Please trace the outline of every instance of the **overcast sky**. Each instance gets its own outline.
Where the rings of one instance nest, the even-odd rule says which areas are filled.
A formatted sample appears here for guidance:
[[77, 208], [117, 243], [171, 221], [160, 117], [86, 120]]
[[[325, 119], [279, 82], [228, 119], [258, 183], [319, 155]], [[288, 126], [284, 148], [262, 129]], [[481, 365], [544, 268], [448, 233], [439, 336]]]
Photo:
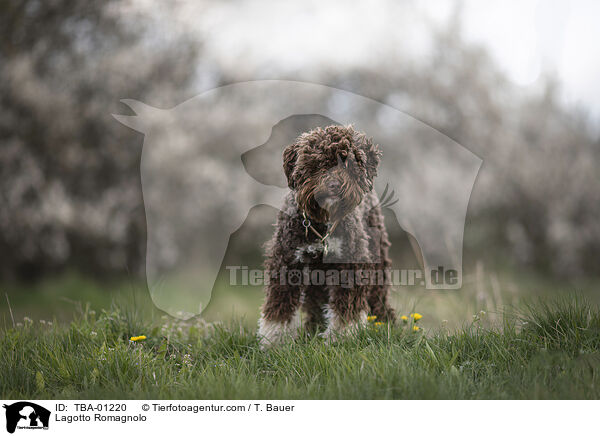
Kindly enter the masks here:
[[[393, 53], [414, 60], [426, 56], [431, 33], [431, 24], [443, 23], [453, 11], [457, 0], [391, 1], [372, 2], [353, 0], [328, 1], [308, 0], [292, 2], [259, 0], [216, 3], [199, 11], [193, 2], [182, 1], [178, 20], [202, 33], [208, 52], [217, 57], [225, 68], [271, 71], [298, 71], [330, 65], [343, 68], [366, 63]], [[462, 5], [463, 36], [469, 41], [480, 43], [489, 48], [493, 57], [511, 80], [525, 91], [535, 89], [537, 80], [543, 72], [550, 72], [561, 81], [564, 103], [584, 105], [597, 119], [600, 114], [600, 51], [597, 47], [600, 36], [600, 2], [592, 0], [567, 1], [563, 0], [484, 0], [463, 0]]]
[[560, 0], [507, 2], [495, 1], [478, 1], [472, 0], [465, 3], [464, 29], [466, 37], [475, 41], [479, 41], [488, 47], [500, 65], [517, 84], [529, 86], [535, 83], [541, 73], [545, 71], [553, 72], [564, 85], [563, 96], [568, 103], [580, 103], [590, 108], [596, 115], [600, 115], [600, 51], [598, 45], [600, 38], [600, 2], [591, 0], [570, 1]]

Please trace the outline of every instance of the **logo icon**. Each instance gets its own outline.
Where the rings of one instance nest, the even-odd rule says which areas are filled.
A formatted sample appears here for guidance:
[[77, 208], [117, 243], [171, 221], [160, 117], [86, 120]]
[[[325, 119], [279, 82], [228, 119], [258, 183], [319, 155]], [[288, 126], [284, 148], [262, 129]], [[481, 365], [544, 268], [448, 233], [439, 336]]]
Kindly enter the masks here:
[[48, 429], [50, 416], [51, 412], [45, 408], [34, 403], [22, 401], [23, 402], [17, 402], [10, 405], [2, 405], [6, 410], [6, 428], [9, 433], [14, 433], [17, 428], [22, 429]]

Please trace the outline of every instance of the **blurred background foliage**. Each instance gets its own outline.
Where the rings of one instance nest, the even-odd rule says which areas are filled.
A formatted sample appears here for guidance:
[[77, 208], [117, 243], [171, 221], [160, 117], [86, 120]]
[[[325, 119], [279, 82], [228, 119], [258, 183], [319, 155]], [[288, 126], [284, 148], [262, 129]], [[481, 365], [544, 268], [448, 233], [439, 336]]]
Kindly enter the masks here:
[[[442, 23], [423, 20], [430, 41], [427, 55], [375, 46], [368, 62], [309, 64], [273, 59], [257, 64], [233, 57], [240, 51], [252, 57], [252, 50], [244, 48], [244, 34], [239, 34], [237, 53], [219, 39], [217, 20], [211, 26], [204, 17], [233, 14], [240, 4], [248, 11], [248, 2], [201, 1], [192, 6], [181, 1], [157, 6], [141, 0], [91, 2], [80, 0], [7, 0], [0, 3], [0, 278], [4, 284], [43, 280], [69, 271], [106, 280], [128, 277], [135, 281], [144, 277], [146, 229], [139, 170], [143, 136], [113, 120], [110, 113], [130, 113], [118, 100], [128, 97], [167, 109], [207, 89], [239, 81], [273, 78], [316, 82], [360, 94], [397, 108], [425, 122], [484, 159], [471, 199], [465, 230], [464, 271], [472, 277], [473, 292], [495, 293], [490, 269], [514, 269], [569, 281], [593, 280], [599, 273], [600, 243], [600, 144], [596, 128], [584, 111], [565, 106], [560, 98], [561, 83], [552, 74], [542, 75], [528, 91], [510, 81], [483, 46], [465, 40], [461, 25], [462, 3], [454, 3], [449, 18]], [[250, 221], [234, 239], [227, 261], [260, 266], [263, 243], [272, 229], [268, 225], [255, 229]], [[387, 215], [398, 258], [413, 256], [403, 232]], [[411, 16], [412, 1], [394, 5], [394, 14]], [[391, 47], [404, 29], [388, 25]], [[314, 41], [324, 52], [337, 50], [330, 41]], [[220, 133], [214, 144], [227, 140], [226, 133]], [[235, 19], [247, 21], [254, 18], [235, 15]], [[269, 12], [261, 1], [257, 11]]]
[[127, 9], [127, 5], [120, 1], [92, 2], [75, 0], [41, 1], [4, 1], [0, 6], [0, 169], [0, 230], [1, 274], [4, 278], [31, 279], [69, 267], [92, 273], [123, 272], [129, 268], [139, 275], [143, 256], [144, 220], [139, 178], [139, 162], [142, 138], [114, 121], [110, 114], [119, 110], [119, 99], [127, 96], [158, 101], [171, 105], [187, 97], [187, 86], [194, 75], [194, 62], [200, 50], [199, 44], [181, 35], [153, 38], [154, 24], [150, 18]]

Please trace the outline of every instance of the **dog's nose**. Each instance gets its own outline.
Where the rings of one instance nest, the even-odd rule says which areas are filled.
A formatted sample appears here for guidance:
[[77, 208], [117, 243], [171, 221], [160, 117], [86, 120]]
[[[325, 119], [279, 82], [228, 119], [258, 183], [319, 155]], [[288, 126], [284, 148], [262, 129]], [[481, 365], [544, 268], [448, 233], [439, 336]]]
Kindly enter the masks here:
[[327, 181], [327, 187], [330, 192], [336, 192], [340, 189], [341, 185], [340, 181], [335, 179], [334, 179]]

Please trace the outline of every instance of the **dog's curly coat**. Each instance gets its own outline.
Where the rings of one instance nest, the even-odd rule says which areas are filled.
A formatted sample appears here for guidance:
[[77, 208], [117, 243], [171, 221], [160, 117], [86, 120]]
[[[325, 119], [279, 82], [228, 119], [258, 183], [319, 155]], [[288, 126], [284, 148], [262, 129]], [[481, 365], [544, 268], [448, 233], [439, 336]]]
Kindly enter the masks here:
[[[349, 288], [336, 283], [315, 284], [303, 282], [294, 286], [283, 276], [289, 271], [362, 271], [382, 273], [391, 267], [388, 251], [390, 244], [378, 200], [373, 190], [373, 180], [376, 175], [381, 153], [371, 140], [349, 126], [334, 125], [324, 128], [317, 128], [300, 136], [283, 153], [284, 171], [291, 189], [279, 214], [273, 238], [267, 245], [265, 268], [269, 276], [259, 329], [262, 346], [274, 345], [296, 335], [300, 324], [299, 312], [302, 308], [306, 315], [304, 326], [309, 332], [324, 329], [324, 335], [330, 338], [366, 321], [368, 314], [377, 316], [377, 320], [392, 322], [396, 316], [388, 303], [389, 285], [380, 280], [375, 284], [362, 282]], [[318, 235], [325, 235], [332, 232], [324, 243]], [[306, 228], [310, 222], [312, 229]], [[337, 224], [332, 231], [332, 223]]]

